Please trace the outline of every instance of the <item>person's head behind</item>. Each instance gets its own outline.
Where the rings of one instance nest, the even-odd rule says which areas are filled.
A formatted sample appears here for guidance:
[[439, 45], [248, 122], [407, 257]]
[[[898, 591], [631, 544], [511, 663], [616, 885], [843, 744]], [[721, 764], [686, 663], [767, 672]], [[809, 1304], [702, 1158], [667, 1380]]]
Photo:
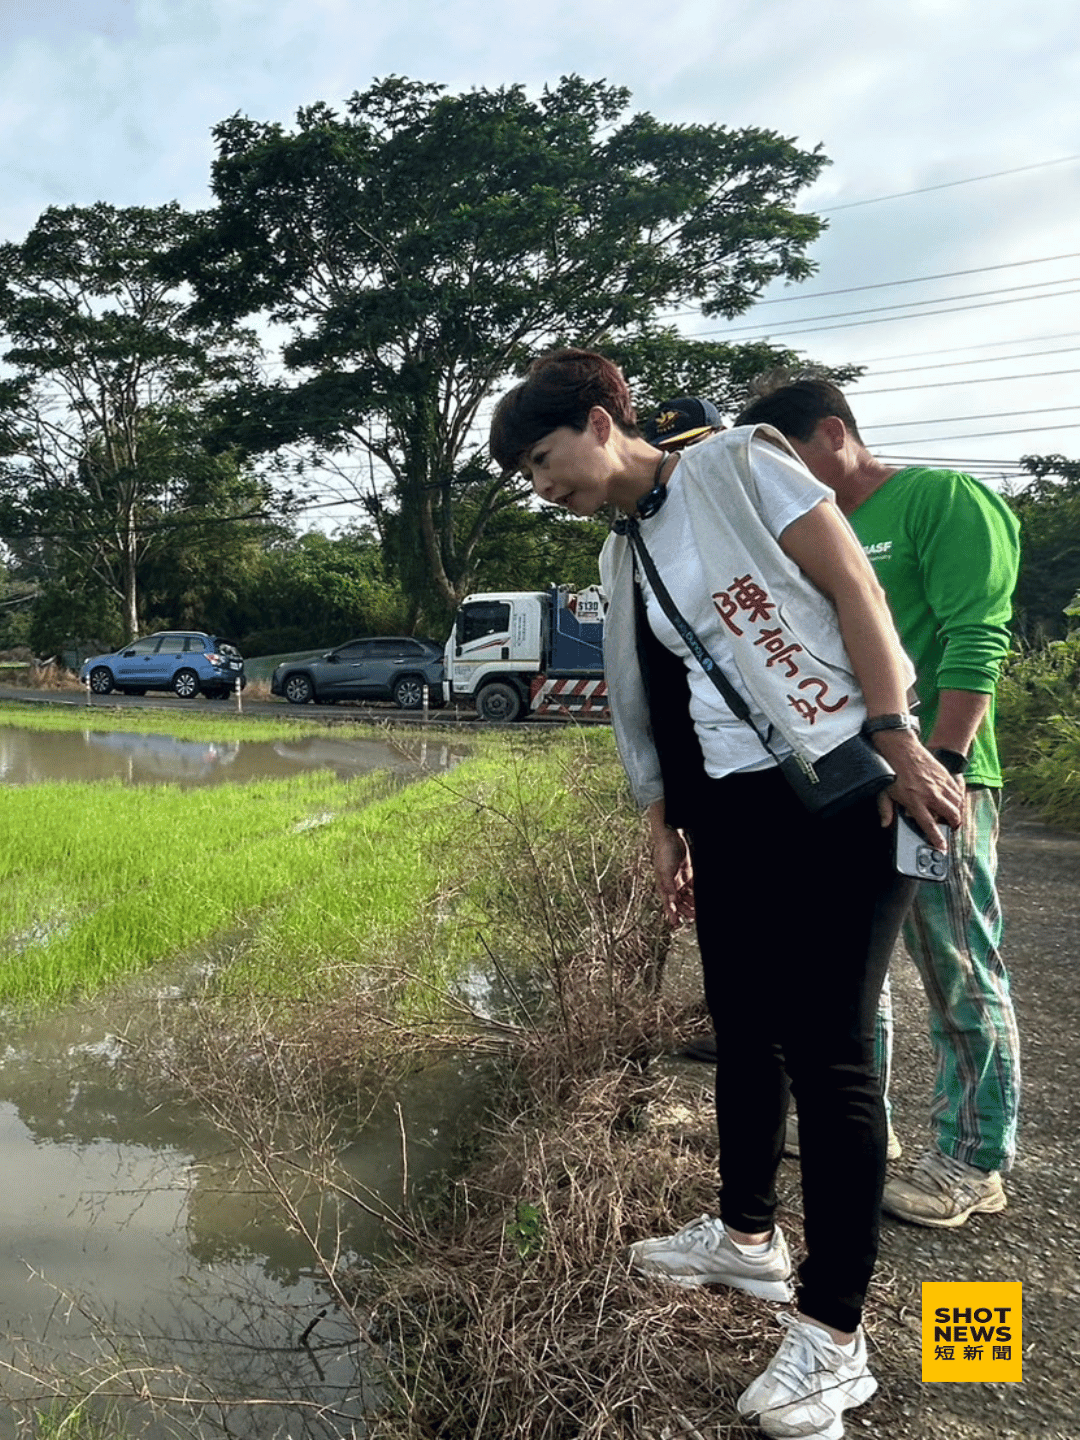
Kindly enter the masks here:
[[765, 423], [773, 426], [788, 438], [809, 443], [821, 419], [829, 417], [840, 418], [848, 432], [859, 444], [863, 443], [854, 417], [841, 391], [831, 382], [823, 379], [809, 378], [785, 384], [755, 399], [742, 410], [734, 422], [738, 426]]
[[524, 378], [501, 398], [492, 417], [489, 444], [492, 458], [505, 472], [517, 468], [528, 451], [543, 437], [564, 426], [584, 433], [594, 407], [603, 407], [620, 431], [633, 437], [639, 434], [629, 388], [621, 371], [612, 361], [594, 351], [569, 348], [544, 354], [532, 362]]

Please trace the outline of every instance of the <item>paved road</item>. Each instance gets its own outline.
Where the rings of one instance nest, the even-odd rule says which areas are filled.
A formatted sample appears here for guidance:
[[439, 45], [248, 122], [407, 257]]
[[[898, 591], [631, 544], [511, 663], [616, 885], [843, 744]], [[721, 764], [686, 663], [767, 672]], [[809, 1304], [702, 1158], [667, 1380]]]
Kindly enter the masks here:
[[[245, 694], [242, 700], [242, 714], [262, 718], [378, 723], [433, 723], [454, 726], [479, 724], [475, 711], [462, 705], [430, 710], [426, 721], [422, 712], [402, 710], [392, 704], [361, 704], [357, 702], [295, 706], [277, 699], [256, 699]], [[210, 714], [236, 712], [236, 699], [212, 703], [203, 697], [183, 701], [168, 692], [156, 692], [140, 697], [115, 692], [105, 697], [91, 696], [77, 690], [34, 690], [0, 684], [0, 699], [37, 704], [61, 705], [108, 712], [126, 709], [180, 711]]]
[[[1080, 1301], [1080, 1084], [1076, 1066], [1080, 1039], [1080, 988], [1077, 984], [1077, 958], [1080, 947], [1080, 834], [1050, 829], [1022, 807], [1007, 800], [1002, 829], [1000, 881], [1005, 920], [1004, 954], [1010, 972], [1022, 1043], [1023, 1083], [1018, 1160], [1006, 1183], [1010, 1207], [1001, 1215], [976, 1217], [961, 1229], [936, 1231], [888, 1220], [884, 1229], [881, 1266], [894, 1272], [902, 1304], [888, 1308], [875, 1328], [893, 1419], [880, 1422], [868, 1407], [865, 1419], [883, 1435], [933, 1440], [1076, 1440], [1080, 1433], [1080, 1386], [1075, 1375]], [[1022, 1384], [920, 1384], [917, 1328], [923, 1280], [1023, 1281], [1024, 1377]], [[905, 957], [892, 965], [897, 1034], [893, 1091], [895, 1124], [909, 1156], [916, 1156], [926, 1143], [925, 1116], [931, 1082], [925, 1003], [915, 969]]]
[[[561, 725], [571, 718], [582, 724], [603, 724], [607, 722], [590, 717], [568, 717], [556, 715], [529, 716], [509, 726], [480, 721], [473, 707], [453, 704], [430, 709], [426, 718], [421, 711], [402, 710], [391, 703], [344, 702], [295, 706], [276, 698], [256, 699], [245, 694], [242, 699], [242, 714], [251, 717], [339, 723], [385, 723], [465, 728], [483, 724], [485, 728], [514, 729], [523, 725]], [[101, 697], [74, 690], [35, 690], [0, 684], [0, 699], [30, 703], [60, 705], [108, 711], [131, 709], [175, 710], [209, 714], [236, 711], [236, 698], [213, 703], [200, 696], [193, 700], [181, 700], [165, 690], [138, 697], [117, 692]]]
[[[956, 1230], [931, 1230], [885, 1218], [878, 1269], [869, 1299], [867, 1318], [873, 1365], [882, 1387], [874, 1403], [845, 1417], [848, 1440], [1080, 1440], [1080, 1382], [1076, 1379], [1080, 1323], [1080, 990], [1076, 976], [1080, 944], [1080, 834], [1052, 829], [1018, 803], [1007, 800], [1002, 824], [1000, 882], [1005, 918], [1004, 951], [1012, 982], [1022, 1045], [1023, 1081], [1018, 1160], [1007, 1180], [1008, 1208], [1002, 1214], [976, 1217]], [[1024, 1375], [1022, 1384], [921, 1383], [921, 1286], [924, 1281], [1018, 1281], [1023, 1283]], [[894, 1124], [906, 1152], [889, 1170], [899, 1174], [928, 1144], [927, 1114], [933, 1079], [925, 999], [914, 967], [899, 946], [891, 970], [896, 1030], [892, 1092]], [[714, 1133], [712, 1083], [692, 1083], [704, 1067], [672, 1064], [705, 1154]], [[689, 936], [672, 953], [669, 969], [677, 998], [700, 995], [699, 961]], [[801, 1212], [798, 1166], [789, 1160], [780, 1168], [779, 1189], [786, 1225]], [[730, 1440], [750, 1440], [760, 1432], [736, 1424]]]

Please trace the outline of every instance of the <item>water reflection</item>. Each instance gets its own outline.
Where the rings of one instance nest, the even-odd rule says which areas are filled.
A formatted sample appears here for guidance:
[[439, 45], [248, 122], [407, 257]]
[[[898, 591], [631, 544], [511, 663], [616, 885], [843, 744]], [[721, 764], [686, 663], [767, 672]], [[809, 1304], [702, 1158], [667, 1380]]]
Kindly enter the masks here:
[[49, 781], [121, 779], [132, 784], [172, 783], [188, 786], [292, 776], [301, 770], [330, 769], [343, 779], [376, 770], [406, 775], [423, 768], [442, 771], [458, 761], [463, 753], [444, 741], [420, 740], [415, 747], [415, 759], [392, 745], [378, 740], [304, 736], [294, 741], [192, 741], [164, 735], [151, 735], [116, 731], [42, 732], [5, 726], [0, 728], [0, 784], [23, 785]]
[[[39, 1376], [92, 1375], [115, 1361], [108, 1348], [118, 1336], [127, 1363], [146, 1363], [149, 1389], [236, 1397], [205, 1423], [189, 1415], [184, 1434], [324, 1440], [357, 1433], [377, 1381], [354, 1324], [337, 1311], [309, 1247], [228, 1143], [189, 1106], [157, 1103], [141, 1091], [124, 1062], [125, 1049], [162, 1005], [184, 1005], [184, 984], [60, 1011], [29, 1024], [6, 1023], [0, 1055], [0, 1304], [9, 1348], [0, 1361], [0, 1440], [21, 1435], [20, 1403], [44, 1392]], [[4, 726], [0, 728], [0, 784], [120, 778], [130, 783], [216, 784], [330, 769], [342, 778], [380, 769], [401, 777], [451, 767], [466, 753], [440, 740], [418, 740], [412, 757], [381, 741], [312, 736], [277, 742], [200, 742], [123, 732], [47, 733]], [[388, 1210], [400, 1206], [405, 1174], [413, 1188], [446, 1166], [481, 1105], [482, 1078], [474, 1068], [447, 1065], [374, 1102], [363, 1126], [340, 1158], [353, 1193], [382, 1198]], [[358, 1206], [336, 1200], [304, 1176], [304, 1155], [296, 1154], [294, 1202], [308, 1225], [326, 1227], [342, 1259], [361, 1261], [387, 1241], [383, 1224]], [[155, 1427], [144, 1401], [132, 1400], [132, 1435], [175, 1436], [172, 1426]], [[243, 1396], [275, 1402], [245, 1408]]]
[[[353, 1323], [337, 1311], [307, 1243], [283, 1222], [281, 1209], [221, 1135], [187, 1107], [153, 1103], [134, 1084], [112, 1025], [130, 1026], [132, 1017], [75, 1007], [19, 1029], [0, 1055], [0, 1232], [0, 1308], [12, 1349], [27, 1363], [28, 1375], [93, 1366], [111, 1336], [123, 1336], [126, 1356], [156, 1370], [152, 1391], [193, 1378], [201, 1393], [281, 1401], [281, 1406], [229, 1410], [229, 1433], [262, 1439], [277, 1434], [341, 1436], [363, 1413], [377, 1380]], [[343, 1180], [377, 1206], [400, 1207], [405, 1173], [412, 1188], [446, 1166], [481, 1103], [482, 1077], [474, 1068], [448, 1066], [419, 1077], [373, 1106], [361, 1132], [342, 1154]], [[308, 1225], [348, 1260], [360, 1261], [386, 1241], [377, 1218], [346, 1202], [340, 1204], [303, 1174], [304, 1154], [298, 1150], [292, 1199]], [[289, 1397], [330, 1406], [335, 1414], [316, 1424], [286, 1405]], [[0, 1395], [19, 1401], [19, 1381], [0, 1372]], [[0, 1437], [16, 1434], [1, 1405]]]

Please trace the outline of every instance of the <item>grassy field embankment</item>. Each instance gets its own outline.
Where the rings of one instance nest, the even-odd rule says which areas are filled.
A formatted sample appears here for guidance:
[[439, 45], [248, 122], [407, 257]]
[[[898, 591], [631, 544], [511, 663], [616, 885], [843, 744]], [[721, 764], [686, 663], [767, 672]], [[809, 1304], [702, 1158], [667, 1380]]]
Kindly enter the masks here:
[[[358, 971], [395, 969], [416, 984], [398, 988], [398, 1003], [414, 1005], [486, 954], [529, 944], [519, 931], [521, 908], [502, 884], [517, 863], [510, 853], [524, 844], [571, 855], [575, 847], [561, 836], [576, 832], [592, 844], [601, 814], [608, 828], [617, 785], [610, 733], [569, 732], [477, 737], [474, 755], [445, 776], [427, 775], [401, 790], [378, 772], [346, 782], [324, 773], [246, 784], [196, 788], [67, 782], [11, 788], [0, 816], [0, 881], [7, 901], [0, 919], [0, 1002], [33, 1006], [99, 992], [127, 976], [215, 952], [215, 992], [282, 1002], [327, 1003], [355, 986]], [[271, 739], [320, 731], [318, 725], [242, 720], [221, 713], [205, 717], [124, 713], [122, 727], [198, 739]], [[49, 730], [116, 727], [118, 717], [20, 710], [0, 712], [0, 722]], [[552, 879], [546, 908], [555, 917], [564, 888]], [[406, 753], [416, 740], [410, 734], [397, 742]], [[588, 773], [596, 780], [588, 792], [579, 782]]]
[[[435, 1436], [640, 1439], [737, 1432], [730, 1401], [774, 1341], [766, 1309], [740, 1293], [667, 1292], [629, 1277], [622, 1257], [632, 1238], [667, 1231], [714, 1204], [715, 1142], [648, 1058], [667, 1048], [685, 1020], [656, 993], [666, 940], [657, 918], [641, 825], [629, 804], [607, 730], [485, 735], [474, 759], [393, 796], [361, 793], [350, 807], [340, 783], [318, 777], [242, 792], [225, 786], [221, 806], [190, 822], [191, 842], [171, 839], [186, 821], [166, 788], [138, 801], [172, 817], [161, 844], [131, 809], [109, 840], [104, 809], [80, 848], [103, 851], [94, 883], [122, 873], [94, 955], [115, 951], [107, 936], [141, 934], [126, 908], [130, 890], [183, 876], [179, 914], [136, 963], [150, 969], [197, 944], [225, 946], [194, 1041], [182, 1047], [183, 1081], [250, 1155], [253, 1169], [272, 1192], [275, 1166], [294, 1163], [267, 1138], [300, 1115], [329, 1136], [340, 1113], [341, 1085], [359, 1072], [480, 1046], [499, 1060], [471, 1159], [436, 1210], [395, 1219], [404, 1246], [396, 1261], [354, 1276], [335, 1253], [314, 1253], [369, 1353], [385, 1360], [384, 1406], [365, 1429], [366, 1440], [429, 1440]], [[1009, 663], [999, 707], [1003, 754], [1015, 790], [1062, 824], [1080, 824], [1080, 731], [1076, 688], [1080, 654], [1073, 644]], [[23, 929], [76, 874], [62, 843], [48, 840], [43, 810]], [[871, 1301], [870, 1328], [892, 1326], [895, 1286], [883, 1272]], [[479, 1014], [470, 977], [480, 970], [501, 989], [502, 1008]], [[798, 1243], [798, 1183], [786, 1171], [785, 1224]], [[153, 1422], [186, 1411], [156, 1395], [139, 1371]], [[18, 953], [46, 967], [61, 931]], [[329, 1192], [345, 1184], [329, 1153], [315, 1184]], [[199, 900], [212, 866], [222, 893], [199, 919]], [[92, 935], [94, 886], [87, 871], [85, 927]], [[73, 833], [60, 795], [52, 821]], [[71, 977], [95, 971], [87, 948]], [[873, 1429], [889, 1411], [867, 1411]]]
[[[54, 1004], [73, 994], [104, 994], [137, 973], [191, 974], [187, 1004], [158, 1007], [156, 1033], [136, 1056], [156, 1103], [169, 1103], [161, 1081], [201, 1108], [247, 1156], [254, 1182], [289, 1203], [279, 1173], [310, 1165], [313, 1191], [364, 1206], [334, 1154], [378, 1083], [435, 1059], [472, 1053], [491, 1057], [490, 1090], [472, 1149], [484, 1203], [468, 1175], [445, 1192], [448, 1208], [387, 1218], [422, 1268], [444, 1276], [464, 1236], [469, 1261], [456, 1272], [467, 1287], [493, 1266], [493, 1302], [503, 1308], [527, 1268], [539, 1285], [551, 1260], [573, 1281], [587, 1239], [574, 1228], [550, 1242], [564, 1200], [588, 1203], [593, 1245], [610, 1220], [603, 1197], [620, 1194], [610, 1148], [615, 1131], [629, 1137], [651, 1085], [641, 1072], [646, 1054], [670, 1043], [676, 1027], [656, 996], [667, 940], [654, 899], [640, 819], [629, 803], [609, 730], [542, 729], [477, 736], [473, 756], [452, 770], [387, 794], [377, 777], [346, 783], [327, 775], [201, 789], [46, 783], [8, 791], [0, 816], [0, 884], [11, 901], [0, 918], [0, 998], [26, 1006]], [[427, 1333], [440, 1325], [441, 1299], [411, 1295], [395, 1311], [396, 1271], [386, 1271], [378, 1325], [390, 1346], [373, 1335], [342, 1244], [324, 1253], [313, 1233], [311, 1254], [362, 1337], [404, 1362], [386, 1366], [387, 1425], [410, 1427], [442, 1393], [459, 1416], [474, 1414], [475, 1386], [455, 1397], [462, 1371]], [[186, 1433], [191, 1416], [175, 1382], [126, 1336], [129, 1369], [42, 1377], [67, 1435]], [[262, 739], [299, 729], [214, 715], [25, 715], [16, 721], [58, 728], [120, 725], [206, 739]], [[455, 1354], [484, 1336], [489, 1318], [449, 1297], [445, 1339]], [[296, 1435], [308, 1434], [304, 1417], [316, 1402], [299, 1400]], [[505, 1167], [507, 1146], [514, 1157], [491, 1193], [490, 1166]], [[655, 1163], [641, 1191], [653, 1205]], [[525, 1395], [540, 1374], [530, 1357]], [[285, 1209], [282, 1222], [299, 1227], [303, 1217]]]

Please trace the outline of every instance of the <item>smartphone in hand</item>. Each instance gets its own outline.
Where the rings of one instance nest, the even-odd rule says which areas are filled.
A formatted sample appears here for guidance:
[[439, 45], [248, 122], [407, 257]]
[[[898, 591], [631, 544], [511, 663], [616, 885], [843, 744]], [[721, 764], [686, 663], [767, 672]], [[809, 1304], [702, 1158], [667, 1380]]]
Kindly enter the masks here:
[[947, 879], [949, 871], [949, 853], [935, 849], [926, 839], [921, 830], [905, 812], [897, 806], [893, 823], [894, 833], [894, 859], [897, 872], [904, 875], [926, 881], [942, 882]]

